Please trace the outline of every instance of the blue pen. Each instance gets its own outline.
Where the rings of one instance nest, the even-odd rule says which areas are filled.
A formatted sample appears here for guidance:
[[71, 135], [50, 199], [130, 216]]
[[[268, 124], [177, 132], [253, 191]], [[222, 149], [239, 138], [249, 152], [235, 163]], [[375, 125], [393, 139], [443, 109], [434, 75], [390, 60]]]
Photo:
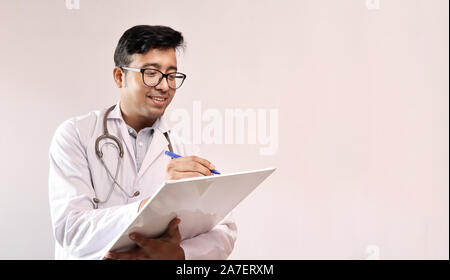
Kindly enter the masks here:
[[[173, 158], [180, 158], [181, 156], [176, 154], [169, 151], [165, 151], [165, 154]], [[217, 170], [214, 169], [210, 170], [210, 171], [215, 174], [220, 175], [220, 174]]]

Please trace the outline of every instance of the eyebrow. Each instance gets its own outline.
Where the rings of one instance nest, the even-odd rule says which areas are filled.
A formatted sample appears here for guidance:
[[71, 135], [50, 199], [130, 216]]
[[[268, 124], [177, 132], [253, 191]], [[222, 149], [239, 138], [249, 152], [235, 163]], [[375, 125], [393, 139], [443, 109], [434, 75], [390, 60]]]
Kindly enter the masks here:
[[[161, 65], [157, 63], [146, 63], [139, 68], [145, 68], [150, 66], [153, 67], [160, 69], [161, 69]], [[177, 71], [177, 67], [175, 66], [170, 66], [166, 69], [168, 70], [172, 70]]]

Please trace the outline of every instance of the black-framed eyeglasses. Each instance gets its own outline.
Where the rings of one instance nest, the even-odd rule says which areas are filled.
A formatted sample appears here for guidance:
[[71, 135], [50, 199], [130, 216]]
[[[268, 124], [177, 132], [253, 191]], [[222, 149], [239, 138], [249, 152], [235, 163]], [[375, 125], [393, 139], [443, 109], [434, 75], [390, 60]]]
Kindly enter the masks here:
[[158, 85], [165, 77], [167, 82], [169, 88], [176, 89], [180, 88], [186, 78], [185, 74], [178, 72], [173, 72], [165, 74], [157, 69], [145, 68], [136, 68], [121, 66], [122, 69], [136, 72], [140, 72], [142, 75], [142, 79], [144, 84], [150, 87], [154, 87]]

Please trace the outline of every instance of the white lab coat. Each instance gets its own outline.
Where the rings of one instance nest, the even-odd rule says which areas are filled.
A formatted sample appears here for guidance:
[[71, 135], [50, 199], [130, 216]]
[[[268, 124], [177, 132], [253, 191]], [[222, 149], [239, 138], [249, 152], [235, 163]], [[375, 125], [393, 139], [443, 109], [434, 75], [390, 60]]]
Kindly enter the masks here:
[[[135, 157], [129, 134], [121, 113], [119, 102], [109, 115], [107, 122], [109, 132], [121, 140], [124, 150], [124, 156], [117, 180], [129, 195], [140, 190], [140, 196], [129, 198], [121, 191], [116, 186], [108, 202], [99, 204], [98, 209], [94, 209], [93, 198], [105, 199], [111, 187], [111, 180], [95, 153], [95, 139], [103, 133], [103, 118], [106, 110], [94, 111], [82, 116], [73, 118], [62, 123], [57, 129], [52, 140], [49, 153], [50, 164], [49, 171], [49, 197], [55, 245], [55, 259], [101, 259], [105, 253], [106, 246], [135, 218], [141, 200], [151, 196], [166, 178], [166, 167], [171, 159], [162, 152], [167, 149], [168, 143], [163, 133], [169, 130], [163, 116], [156, 122], [153, 137], [139, 172], [136, 171]], [[209, 232], [186, 240], [181, 230], [182, 240], [181, 246], [184, 250], [186, 259], [226, 259], [232, 251], [236, 238], [237, 230], [231, 214]], [[104, 160], [114, 176], [119, 153], [110, 144], [103, 147]], [[183, 155], [195, 154], [192, 145], [184, 145], [174, 135], [169, 133], [174, 152]]]

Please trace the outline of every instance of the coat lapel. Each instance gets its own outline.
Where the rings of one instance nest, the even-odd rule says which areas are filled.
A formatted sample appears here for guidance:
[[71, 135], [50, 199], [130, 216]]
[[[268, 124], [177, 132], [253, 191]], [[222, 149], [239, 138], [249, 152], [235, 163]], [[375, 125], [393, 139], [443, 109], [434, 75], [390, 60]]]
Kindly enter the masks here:
[[166, 150], [167, 150], [168, 143], [163, 134], [160, 132], [156, 130], [154, 133], [153, 138], [151, 142], [143, 162], [140, 169], [138, 173], [138, 179], [141, 177], [154, 161], [160, 156], [162, 156], [162, 153]]
[[169, 131], [168, 126], [165, 121], [163, 117], [160, 117], [156, 122], [154, 126], [155, 130], [151, 141], [143, 162], [139, 171], [138, 175], [138, 179], [143, 175], [153, 162], [167, 150], [168, 150], [168, 146], [169, 142], [167, 140], [164, 135], [165, 132]]

